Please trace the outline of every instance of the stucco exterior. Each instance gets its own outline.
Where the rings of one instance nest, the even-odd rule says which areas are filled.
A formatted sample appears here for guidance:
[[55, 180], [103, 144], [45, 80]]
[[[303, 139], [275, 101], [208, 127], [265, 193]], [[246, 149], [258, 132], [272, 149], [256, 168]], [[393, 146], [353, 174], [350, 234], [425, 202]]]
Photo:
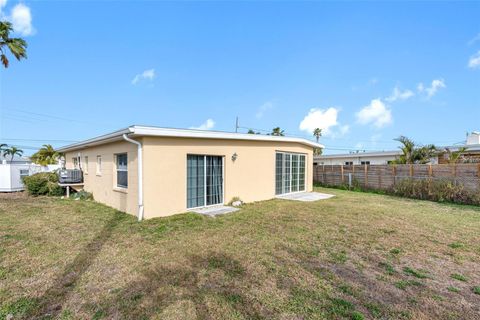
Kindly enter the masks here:
[[[297, 142], [271, 141], [259, 141], [170, 137], [143, 136], [134, 138], [143, 144], [143, 178], [144, 218], [151, 218], [187, 212], [187, 154], [224, 156], [224, 203], [228, 203], [233, 197], [238, 197], [245, 202], [250, 202], [270, 199], [275, 197], [275, 152], [279, 151], [306, 154], [306, 168], [305, 181], [306, 191], [312, 191], [313, 147]], [[95, 200], [137, 216], [138, 204], [137, 146], [124, 140], [66, 152], [66, 168], [73, 168], [72, 158], [80, 155], [84, 169], [84, 189], [93, 193]], [[115, 153], [128, 153], [128, 188], [116, 188]], [[96, 159], [99, 154], [102, 158], [102, 175], [96, 175]], [[88, 156], [88, 168], [85, 168], [84, 157]], [[237, 158], [234, 162], [231, 156], [237, 153]]]
[[[93, 194], [96, 201], [106, 204], [121, 211], [136, 215], [138, 208], [138, 195], [137, 191], [138, 185], [137, 160], [137, 147], [131, 143], [124, 141], [110, 143], [86, 148], [65, 153], [66, 169], [74, 169], [73, 158], [79, 156], [81, 160], [81, 164], [84, 176], [84, 189]], [[119, 153], [126, 153], [128, 154], [128, 188], [117, 188], [116, 185], [115, 155]], [[97, 156], [101, 156], [101, 172], [97, 173], [97, 166], [96, 162]], [[88, 167], [85, 163], [85, 157], [88, 157]]]

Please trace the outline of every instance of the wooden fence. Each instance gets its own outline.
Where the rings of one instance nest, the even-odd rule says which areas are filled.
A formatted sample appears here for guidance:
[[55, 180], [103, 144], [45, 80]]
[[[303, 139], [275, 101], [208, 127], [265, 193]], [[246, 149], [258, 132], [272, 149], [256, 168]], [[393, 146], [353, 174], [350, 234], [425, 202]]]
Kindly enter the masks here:
[[353, 186], [357, 185], [367, 189], [376, 189], [383, 190], [391, 188], [399, 181], [403, 179], [419, 179], [442, 180], [448, 180], [460, 184], [473, 191], [480, 191], [480, 164], [455, 164], [421, 165], [419, 164], [409, 165], [320, 165], [314, 166], [314, 182], [326, 185], [333, 186], [348, 185]]

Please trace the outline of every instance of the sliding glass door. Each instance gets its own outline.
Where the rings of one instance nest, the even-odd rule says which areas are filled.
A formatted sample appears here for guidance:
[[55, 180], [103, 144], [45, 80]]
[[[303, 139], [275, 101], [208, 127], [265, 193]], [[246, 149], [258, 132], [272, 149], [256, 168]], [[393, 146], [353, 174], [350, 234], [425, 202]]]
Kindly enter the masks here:
[[187, 155], [187, 207], [192, 208], [218, 204], [223, 204], [223, 157], [219, 156], [193, 155]]
[[295, 192], [305, 191], [305, 160], [306, 158], [304, 154], [299, 154], [280, 152], [276, 152], [276, 171], [275, 175], [276, 179], [275, 186], [275, 192], [277, 195]]

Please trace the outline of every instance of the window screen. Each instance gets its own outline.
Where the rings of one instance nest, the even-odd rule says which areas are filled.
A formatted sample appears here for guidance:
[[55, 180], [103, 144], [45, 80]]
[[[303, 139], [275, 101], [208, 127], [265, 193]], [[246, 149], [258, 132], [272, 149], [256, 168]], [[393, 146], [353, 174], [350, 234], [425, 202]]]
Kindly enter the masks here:
[[128, 186], [128, 167], [127, 169], [128, 158], [126, 153], [122, 154], [118, 154], [116, 157], [117, 180], [117, 187], [127, 188]]

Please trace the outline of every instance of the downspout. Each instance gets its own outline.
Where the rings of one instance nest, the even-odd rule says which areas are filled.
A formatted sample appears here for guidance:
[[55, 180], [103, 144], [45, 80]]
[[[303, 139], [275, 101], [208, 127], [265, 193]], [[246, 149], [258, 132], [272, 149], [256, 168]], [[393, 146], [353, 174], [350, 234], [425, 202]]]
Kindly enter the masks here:
[[129, 138], [127, 134], [123, 134], [123, 136], [124, 140], [137, 145], [138, 149], [137, 148], [137, 153], [138, 175], [138, 221], [142, 221], [143, 219], [144, 204], [143, 203], [143, 169], [142, 144], [139, 142], [130, 138]]

